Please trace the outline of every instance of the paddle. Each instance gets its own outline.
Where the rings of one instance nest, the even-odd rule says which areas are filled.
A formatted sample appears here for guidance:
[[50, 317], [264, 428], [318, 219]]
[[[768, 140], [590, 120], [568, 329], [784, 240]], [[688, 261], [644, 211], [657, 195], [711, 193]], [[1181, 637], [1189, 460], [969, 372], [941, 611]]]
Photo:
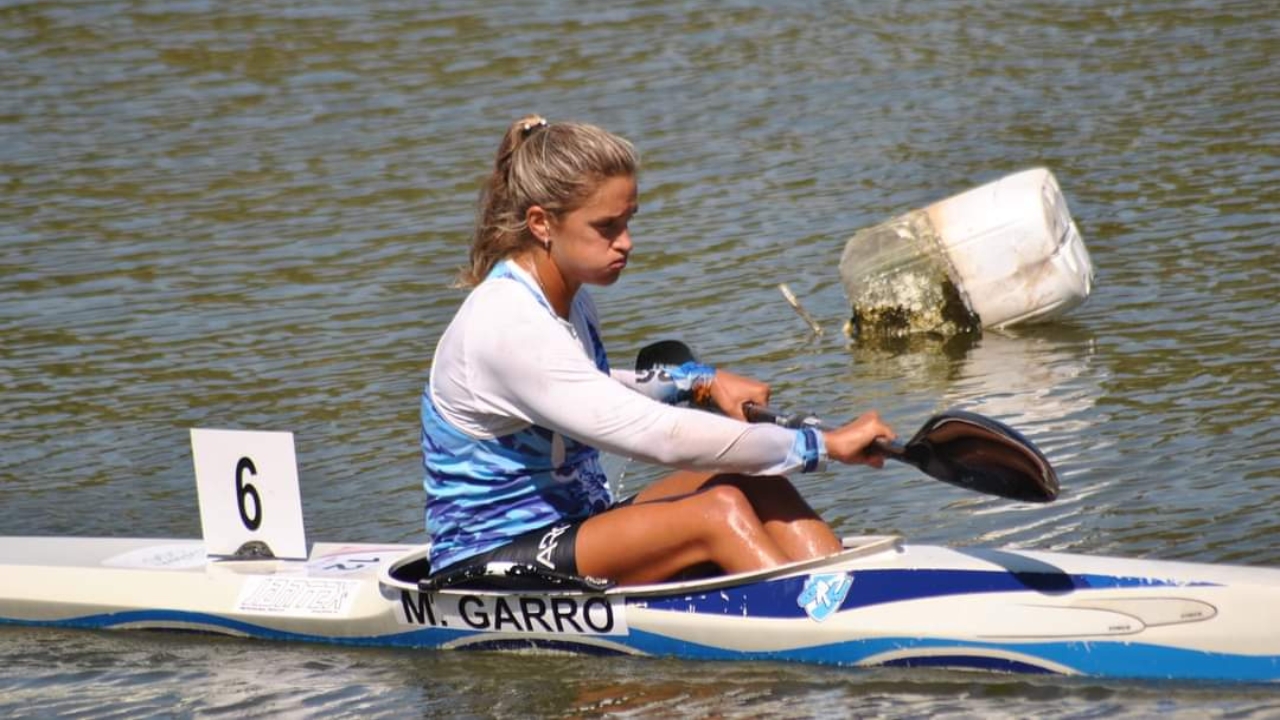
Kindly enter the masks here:
[[[934, 415], [905, 443], [876, 439], [874, 449], [888, 458], [911, 465], [936, 479], [970, 490], [1021, 501], [1044, 503], [1055, 499], [1060, 491], [1056, 473], [1044, 455], [1028, 440], [1012, 428], [991, 418], [967, 411], [952, 409]], [[657, 366], [682, 364], [696, 359], [691, 349], [679, 340], [665, 340], [646, 346], [637, 355], [636, 370], [643, 372]], [[822, 427], [820, 419], [809, 415], [779, 413], [766, 407], [748, 403], [743, 408], [749, 422], [768, 422], [791, 428]]]

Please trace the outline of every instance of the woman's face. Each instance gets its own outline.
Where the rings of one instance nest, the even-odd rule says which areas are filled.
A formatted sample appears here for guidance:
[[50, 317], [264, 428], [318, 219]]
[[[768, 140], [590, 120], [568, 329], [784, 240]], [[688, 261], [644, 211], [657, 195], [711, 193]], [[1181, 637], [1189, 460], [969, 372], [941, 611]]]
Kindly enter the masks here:
[[550, 226], [550, 254], [565, 280], [594, 285], [607, 286], [615, 282], [625, 267], [632, 245], [628, 224], [638, 210], [636, 179], [632, 176], [613, 176], [603, 181], [582, 206], [559, 217]]

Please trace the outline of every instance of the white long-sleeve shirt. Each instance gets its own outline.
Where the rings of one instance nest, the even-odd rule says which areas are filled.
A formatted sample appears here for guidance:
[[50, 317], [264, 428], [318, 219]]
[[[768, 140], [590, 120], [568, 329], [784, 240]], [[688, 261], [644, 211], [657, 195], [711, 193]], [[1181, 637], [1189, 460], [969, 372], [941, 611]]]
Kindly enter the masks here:
[[649, 396], [663, 393], [641, 382], [633, 371], [608, 371], [594, 304], [584, 288], [575, 295], [568, 321], [555, 315], [535, 280], [512, 261], [505, 261], [468, 296], [439, 341], [423, 403], [423, 440], [428, 500], [427, 525], [433, 540], [433, 564], [436, 568], [503, 545], [521, 534], [564, 519], [581, 519], [612, 504], [596, 449], [671, 467], [755, 474], [778, 474], [819, 469], [826, 456], [820, 432], [749, 424], [715, 414], [663, 404]]

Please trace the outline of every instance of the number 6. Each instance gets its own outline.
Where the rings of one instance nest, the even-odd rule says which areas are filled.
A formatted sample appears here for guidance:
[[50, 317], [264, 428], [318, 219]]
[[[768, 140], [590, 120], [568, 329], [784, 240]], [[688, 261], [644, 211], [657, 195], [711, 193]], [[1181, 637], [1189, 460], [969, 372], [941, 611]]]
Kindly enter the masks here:
[[[256, 488], [251, 484], [245, 482], [243, 476], [246, 469], [251, 476], [256, 476], [257, 470], [251, 459], [243, 456], [239, 461], [236, 468], [236, 482], [237, 504], [241, 520], [247, 529], [254, 531], [260, 527], [262, 520], [261, 498]], [[247, 497], [251, 497], [253, 502], [253, 516], [249, 515], [245, 502]]]

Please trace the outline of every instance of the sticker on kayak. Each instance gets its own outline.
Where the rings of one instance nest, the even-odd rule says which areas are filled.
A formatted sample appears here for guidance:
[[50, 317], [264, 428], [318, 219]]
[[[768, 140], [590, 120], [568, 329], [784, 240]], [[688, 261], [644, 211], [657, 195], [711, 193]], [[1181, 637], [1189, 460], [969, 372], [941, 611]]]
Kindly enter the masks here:
[[206, 564], [207, 559], [204, 545], [199, 543], [170, 544], [150, 546], [136, 549], [114, 556], [103, 561], [103, 566], [135, 569], [162, 570], [182, 570], [199, 567]]
[[296, 617], [341, 617], [349, 614], [358, 592], [361, 581], [329, 579], [271, 577], [260, 577], [246, 581], [237, 600], [236, 609], [241, 612]]
[[810, 575], [797, 599], [797, 603], [811, 619], [821, 623], [840, 607], [854, 582], [848, 572]]
[[404, 554], [405, 548], [372, 548], [353, 550], [343, 550], [332, 554], [315, 557], [308, 561], [306, 567], [310, 574], [340, 575], [363, 572], [377, 567], [386, 560]]
[[626, 635], [628, 631], [624, 601], [600, 596], [477, 595], [452, 593], [437, 594], [402, 591], [397, 619], [404, 625], [487, 632], [574, 635]]

